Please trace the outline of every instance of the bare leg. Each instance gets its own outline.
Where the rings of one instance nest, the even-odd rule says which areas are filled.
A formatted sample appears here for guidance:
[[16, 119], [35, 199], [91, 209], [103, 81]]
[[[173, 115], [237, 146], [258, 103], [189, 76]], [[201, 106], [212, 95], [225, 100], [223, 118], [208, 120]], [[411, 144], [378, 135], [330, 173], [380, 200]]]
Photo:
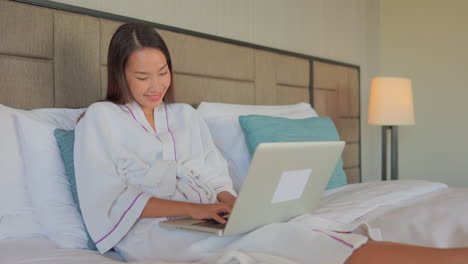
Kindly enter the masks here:
[[415, 246], [390, 242], [369, 241], [354, 252], [344, 264], [394, 264], [398, 263], [413, 264], [441, 264], [464, 264], [468, 263], [468, 248], [460, 248], [444, 249]]

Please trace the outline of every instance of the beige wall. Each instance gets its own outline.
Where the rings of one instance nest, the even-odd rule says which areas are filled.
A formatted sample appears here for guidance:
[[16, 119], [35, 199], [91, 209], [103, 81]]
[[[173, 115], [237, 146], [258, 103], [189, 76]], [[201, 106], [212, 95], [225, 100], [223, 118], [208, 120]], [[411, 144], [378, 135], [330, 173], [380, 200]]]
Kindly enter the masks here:
[[468, 103], [468, 1], [462, 0], [381, 0], [381, 41], [380, 66], [382, 75], [391, 76], [403, 76], [411, 78], [413, 83], [416, 125], [401, 128], [399, 132], [400, 148], [399, 153], [401, 178], [414, 178], [432, 180], [445, 182], [452, 186], [468, 186]]
[[[60, 2], [131, 17], [136, 17], [149, 21], [243, 41], [320, 57], [361, 65], [361, 107], [362, 117], [366, 117], [370, 78], [377, 75], [378, 69], [378, 38], [379, 8], [378, 1], [370, 0], [296, 0], [292, 1], [280, 0], [198, 0], [194, 1], [178, 0], [58, 0]], [[380, 155], [379, 136], [379, 131], [366, 124], [366, 120], [362, 120], [362, 173], [364, 181], [379, 179], [379, 160], [375, 155]]]

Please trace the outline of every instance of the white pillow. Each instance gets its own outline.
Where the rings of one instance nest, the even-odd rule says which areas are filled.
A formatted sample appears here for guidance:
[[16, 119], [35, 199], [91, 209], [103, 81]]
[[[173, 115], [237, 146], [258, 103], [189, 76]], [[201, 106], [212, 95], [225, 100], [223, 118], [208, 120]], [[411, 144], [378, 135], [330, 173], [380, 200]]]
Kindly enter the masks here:
[[15, 129], [13, 118], [11, 114], [15, 109], [10, 108], [0, 105], [0, 147], [1, 145], [0, 155], [0, 239], [7, 238], [18, 237], [39, 236], [44, 235], [44, 232], [33, 214], [33, 210], [29, 196], [28, 197], [23, 174], [22, 163], [22, 159], [20, 155], [18, 138]]
[[19, 138], [20, 153], [24, 160], [23, 166], [25, 177], [35, 214], [38, 218], [47, 235], [57, 246], [65, 248], [87, 248], [87, 237], [83, 221], [76, 205], [73, 200], [70, 186], [65, 175], [65, 170], [63, 161], [57, 144], [54, 135], [55, 126], [51, 124], [20, 114], [14, 114], [15, 121]]
[[30, 111], [29, 110], [30, 114], [42, 122], [45, 122], [59, 128], [66, 130], [72, 130], [76, 127], [76, 122], [79, 117], [85, 110], [85, 108], [78, 109], [58, 108], [41, 108], [39, 109], [34, 109]]
[[249, 115], [251, 114], [264, 115], [294, 119], [300, 119], [318, 116], [309, 104], [303, 103], [294, 105], [278, 106], [235, 105], [231, 104], [211, 103], [202, 103], [197, 110], [204, 113], [204, 119], [208, 126], [214, 142], [225, 159], [228, 163], [229, 171], [235, 190], [238, 192], [247, 173], [250, 162], [250, 156], [238, 119], [240, 115]]
[[273, 115], [278, 114], [282, 115], [288, 113], [295, 113], [305, 111], [312, 111], [316, 117], [317, 116], [316, 112], [312, 108], [310, 104], [306, 103], [301, 103], [286, 105], [252, 105], [230, 104], [221, 103], [201, 102], [197, 109], [204, 118], [222, 117], [229, 116], [234, 116], [254, 114], [261, 115]]
[[45, 235], [45, 231], [40, 225], [34, 213], [30, 198], [26, 188], [23, 169], [23, 159], [20, 154], [18, 137], [12, 114], [22, 115], [56, 125], [57, 127], [65, 129], [70, 129], [74, 128], [77, 118], [85, 109], [56, 109], [52, 108], [48, 109], [37, 109], [29, 111], [11, 108], [0, 104], [0, 145], [2, 148], [0, 153], [0, 238], [23, 237]]
[[30, 212], [32, 208], [28, 199], [22, 175], [22, 164], [18, 145], [18, 141], [15, 130], [13, 119], [10, 113], [1, 108], [0, 109], [0, 144], [1, 148], [0, 155], [0, 217], [8, 215], [15, 215]]

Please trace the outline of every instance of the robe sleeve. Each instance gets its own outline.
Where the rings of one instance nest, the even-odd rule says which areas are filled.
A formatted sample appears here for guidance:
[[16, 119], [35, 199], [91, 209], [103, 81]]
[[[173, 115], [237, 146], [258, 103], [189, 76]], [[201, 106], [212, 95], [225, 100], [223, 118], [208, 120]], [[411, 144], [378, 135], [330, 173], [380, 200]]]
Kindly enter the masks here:
[[200, 180], [212, 187], [217, 196], [221, 191], [227, 191], [236, 196], [237, 195], [233, 187], [233, 184], [229, 174], [228, 166], [227, 162], [223, 157], [217, 148], [213, 141], [211, 134], [207, 125], [201, 116], [196, 112], [200, 133], [201, 140], [203, 148], [204, 158], [204, 167], [200, 174]]
[[74, 161], [78, 195], [82, 214], [87, 229], [99, 252], [104, 253], [113, 247], [124, 237], [139, 218], [147, 202], [151, 198], [150, 194], [144, 192], [136, 186], [127, 184], [123, 178], [118, 176], [116, 162], [125, 153], [115, 132], [121, 126], [116, 119], [117, 106], [103, 103], [95, 103], [88, 108], [85, 115], [76, 126], [75, 135]]

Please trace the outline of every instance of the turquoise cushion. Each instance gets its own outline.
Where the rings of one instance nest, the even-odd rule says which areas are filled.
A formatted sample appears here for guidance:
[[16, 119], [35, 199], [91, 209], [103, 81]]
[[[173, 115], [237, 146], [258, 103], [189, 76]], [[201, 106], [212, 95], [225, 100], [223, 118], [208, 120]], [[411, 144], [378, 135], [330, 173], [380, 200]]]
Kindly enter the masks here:
[[[263, 142], [286, 142], [309, 141], [339, 141], [340, 139], [334, 123], [330, 118], [324, 117], [315, 117], [303, 119], [290, 119], [278, 117], [255, 115], [239, 116], [239, 122], [245, 137], [247, 146], [251, 155], [255, 152], [257, 145]], [[343, 160], [340, 158], [326, 188], [330, 189], [342, 186], [347, 184], [347, 179], [343, 167]]]
[[[68, 181], [70, 185], [74, 201], [77, 205], [78, 209], [81, 215], [76, 185], [74, 166], [74, 144], [75, 134], [74, 130], [67, 131], [61, 129], [57, 129], [53, 132], [60, 149], [61, 155], [63, 159], [65, 167], [65, 173]], [[87, 231], [86, 232], [88, 239], [88, 248], [92, 250], [97, 250], [96, 245], [90, 237]]]

